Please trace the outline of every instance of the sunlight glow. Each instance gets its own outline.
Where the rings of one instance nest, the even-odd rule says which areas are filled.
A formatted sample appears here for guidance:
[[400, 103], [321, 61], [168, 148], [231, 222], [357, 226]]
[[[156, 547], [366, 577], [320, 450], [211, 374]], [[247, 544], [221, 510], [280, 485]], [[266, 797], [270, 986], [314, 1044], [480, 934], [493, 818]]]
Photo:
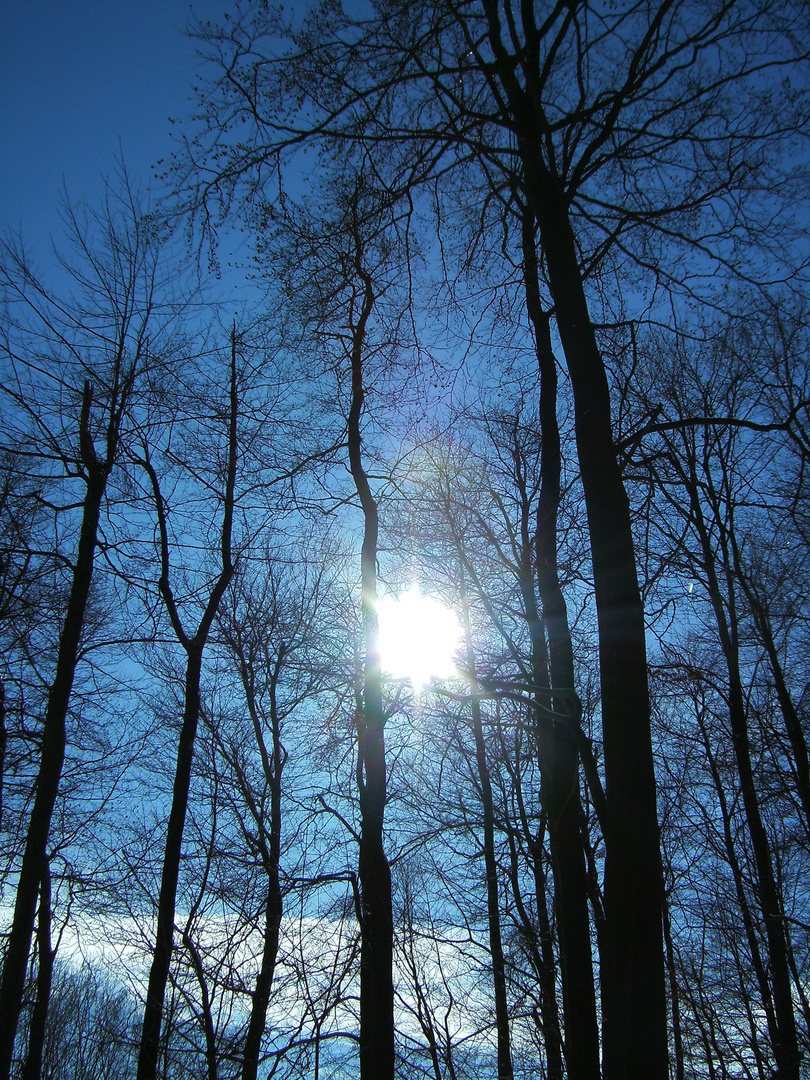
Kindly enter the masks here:
[[457, 671], [455, 657], [461, 638], [461, 628], [454, 612], [437, 599], [422, 595], [415, 584], [408, 592], [398, 597], [384, 597], [378, 603], [380, 660], [383, 670], [391, 676], [410, 680], [415, 691], [429, 684], [432, 679], [452, 677]]

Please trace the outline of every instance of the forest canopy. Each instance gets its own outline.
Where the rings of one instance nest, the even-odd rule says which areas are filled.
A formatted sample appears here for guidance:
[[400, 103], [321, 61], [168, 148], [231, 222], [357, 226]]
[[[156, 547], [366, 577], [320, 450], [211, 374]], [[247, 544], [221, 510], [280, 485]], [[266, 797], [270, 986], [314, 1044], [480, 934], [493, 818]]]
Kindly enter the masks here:
[[[100, 207], [66, 206], [62, 286], [52, 289], [14, 237], [0, 244], [0, 465], [0, 801], [3, 968], [0, 978], [0, 1079], [156, 1077], [567, 1080], [800, 1080], [810, 1059], [810, 605], [810, 420], [808, 196], [810, 13], [795, 0], [324, 0], [293, 11], [265, 0], [237, 0], [217, 22], [191, 21], [203, 72], [171, 159], [157, 165], [166, 195], [150, 202], [120, 167]], [[235, 229], [248, 239], [255, 300], [235, 318], [215, 289], [222, 242]]]

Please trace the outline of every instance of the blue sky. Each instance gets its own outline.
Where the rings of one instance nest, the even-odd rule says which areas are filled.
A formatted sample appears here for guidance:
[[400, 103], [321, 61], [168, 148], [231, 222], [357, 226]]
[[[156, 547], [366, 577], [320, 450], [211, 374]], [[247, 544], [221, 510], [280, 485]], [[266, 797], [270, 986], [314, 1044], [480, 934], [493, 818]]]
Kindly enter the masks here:
[[223, 0], [0, 0], [0, 232], [20, 230], [37, 264], [48, 263], [51, 239], [58, 240], [61, 228], [57, 210], [63, 183], [72, 201], [99, 202], [103, 174], [112, 174], [119, 145], [132, 178], [147, 185], [155, 162], [172, 150], [170, 117], [180, 118], [189, 111], [191, 88], [197, 63], [193, 42], [182, 34], [192, 10], [202, 18], [216, 18], [231, 5]]

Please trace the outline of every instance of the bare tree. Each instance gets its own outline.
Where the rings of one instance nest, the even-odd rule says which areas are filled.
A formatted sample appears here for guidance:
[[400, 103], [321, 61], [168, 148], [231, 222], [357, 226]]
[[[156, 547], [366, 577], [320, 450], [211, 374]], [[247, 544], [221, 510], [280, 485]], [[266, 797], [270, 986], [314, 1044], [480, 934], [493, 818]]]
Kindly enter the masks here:
[[[285, 893], [281, 878], [293, 876], [294, 867], [282, 867], [284, 813], [282, 806], [284, 771], [290, 756], [285, 744], [285, 729], [323, 687], [326, 673], [317, 658], [317, 642], [323, 635], [323, 593], [325, 589], [325, 569], [303, 563], [295, 574], [274, 563], [270, 549], [251, 582], [242, 577], [231, 595], [233, 601], [218, 617], [219, 633], [236, 666], [259, 768], [249, 768], [243, 726], [226, 722], [216, 733], [217, 744], [235, 781], [234, 807], [244, 839], [260, 864], [264, 879], [263, 901], [260, 919], [252, 912], [247, 915], [251, 927], [255, 921], [261, 926], [262, 944], [242, 1053], [242, 1080], [255, 1080], [259, 1066], [278, 955]], [[298, 753], [304, 740], [293, 736]]]
[[103, 211], [84, 220], [79, 211], [66, 210], [77, 263], [65, 261], [80, 294], [73, 300], [56, 300], [36, 277], [20, 248], [4, 244], [3, 289], [11, 310], [20, 314], [18, 322], [7, 325], [2, 347], [8, 375], [2, 389], [9, 407], [9, 435], [26, 448], [25, 455], [48, 475], [63, 478], [66, 491], [64, 512], [77, 511], [75, 556], [70, 560], [70, 588], [61, 622], [53, 679], [48, 690], [41, 737], [41, 754], [17, 887], [13, 920], [6, 950], [0, 992], [0, 1077], [9, 1075], [39, 889], [44, 871], [49, 834], [65, 758], [66, 721], [83, 638], [104, 498], [110, 476], [121, 455], [137, 375], [147, 366], [158, 336], [159, 239], [139, 207], [126, 182], [119, 196], [111, 188]]
[[158, 533], [158, 549], [161, 571], [158, 585], [173, 631], [186, 655], [183, 719], [179, 737], [170, 813], [167, 827], [158, 907], [156, 932], [145, 1005], [138, 1061], [138, 1080], [154, 1080], [157, 1068], [164, 999], [174, 938], [175, 907], [179, 876], [183, 833], [188, 805], [195, 740], [200, 713], [200, 690], [203, 654], [215, 616], [234, 572], [232, 544], [238, 456], [238, 339], [235, 327], [231, 332], [227, 406], [224, 411], [226, 433], [219, 531], [219, 567], [203, 600], [203, 610], [193, 636], [186, 633], [170, 576], [171, 549], [168, 516], [169, 511], [156, 467], [146, 442], [140, 462], [147, 474], [154, 502]]
[[[574, 394], [578, 456], [589, 526], [599, 635], [605, 774], [605, 921], [601, 969], [603, 1070], [609, 1080], [641, 1074], [663, 1080], [667, 1073], [667, 1017], [662, 926], [664, 896], [651, 735], [644, 615], [639, 589], [631, 517], [614, 441], [612, 402], [600, 337], [600, 306], [624, 316], [620, 289], [613, 304], [600, 305], [599, 289], [615, 267], [652, 288], [689, 296], [708, 266], [733, 274], [738, 246], [755, 236], [771, 266], [790, 274], [797, 234], [788, 203], [774, 201], [790, 187], [784, 147], [806, 129], [807, 85], [791, 91], [778, 118], [768, 102], [786, 64], [805, 73], [808, 54], [798, 31], [807, 27], [800, 8], [752, 0], [695, 7], [682, 0], [618, 4], [558, 3], [542, 11], [506, 0], [426, 2], [422, 4], [380, 3], [362, 20], [326, 4], [301, 25], [264, 6], [243, 10], [221, 31], [199, 28], [225, 74], [208, 91], [190, 173], [180, 177], [191, 204], [207, 213], [214, 199], [264, 188], [275, 167], [292, 160], [306, 139], [339, 156], [346, 145], [360, 145], [392, 186], [407, 183], [418, 160], [422, 177], [435, 176], [440, 219], [443, 191], [490, 199], [492, 175], [501, 181], [516, 177], [535, 218], [545, 288]], [[251, 125], [252, 139], [222, 139], [238, 120]], [[782, 250], [772, 246], [774, 212], [779, 218]], [[201, 157], [213, 163], [213, 175], [195, 172]]]
[[363, 513], [363, 537], [361, 553], [361, 602], [364, 650], [362, 694], [358, 696], [356, 718], [358, 735], [357, 768], [361, 821], [358, 868], [361, 892], [360, 1069], [363, 1080], [394, 1078], [393, 921], [390, 868], [383, 843], [383, 827], [387, 782], [384, 734], [386, 717], [383, 705], [377, 614], [378, 504], [372, 492], [362, 455], [361, 419], [365, 401], [364, 352], [366, 330], [375, 300], [375, 285], [368, 267], [355, 202], [351, 221], [352, 261], [357, 284], [353, 290], [350, 318], [351, 397], [347, 428], [349, 465]]
[[[692, 357], [684, 340], [676, 347], [669, 371], [659, 362], [656, 438], [666, 451], [645, 461], [676, 525], [670, 535], [677, 540], [669, 555], [700, 583], [712, 615], [719, 655], [716, 673], [694, 669], [693, 680], [722, 679], [723, 709], [735, 766], [734, 787], [739, 787], [750, 852], [744, 852], [736, 835], [735, 812], [721, 763], [723, 751], [712, 744], [719, 736], [707, 730], [705, 718], [699, 711], [697, 717], [720, 812], [726, 857], [731, 870], [749, 953], [767, 1023], [774, 1062], [780, 1075], [798, 1076], [801, 1057], [797, 1027], [790, 924], [785, 916], [785, 900], [780, 883], [778, 848], [769, 834], [765, 804], [771, 798], [757, 781], [759, 749], [755, 700], [746, 682], [749, 624], [773, 674], [774, 650], [741, 555], [753, 524], [753, 489], [783, 455], [780, 446], [787, 437], [782, 424], [769, 422], [762, 400], [763, 367], [751, 366], [743, 353], [733, 347], [733, 335], [722, 334], [709, 343], [710, 362], [698, 349]], [[788, 729], [788, 746], [800, 755], [795, 777], [800, 779], [802, 755], [789, 709], [785, 715], [787, 685], [782, 681], [780, 707]], [[756, 882], [753, 902], [747, 894], [746, 882], [750, 875]], [[768, 753], [778, 757], [779, 740], [771, 738]], [[692, 376], [686, 386], [680, 383], [685, 372]]]

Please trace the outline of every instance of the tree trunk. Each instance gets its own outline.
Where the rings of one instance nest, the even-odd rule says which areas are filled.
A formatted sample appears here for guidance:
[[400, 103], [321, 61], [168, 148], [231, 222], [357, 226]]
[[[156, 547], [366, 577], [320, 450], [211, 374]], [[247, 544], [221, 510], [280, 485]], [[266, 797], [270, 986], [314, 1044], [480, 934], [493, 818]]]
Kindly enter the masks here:
[[754, 778], [745, 712], [744, 697], [735, 658], [729, 661], [729, 672], [731, 680], [729, 707], [729, 717], [747, 824], [757, 870], [761, 908], [770, 959], [774, 1006], [778, 1030], [778, 1039], [773, 1049], [780, 1080], [799, 1080], [800, 1053], [799, 1053], [783, 911], [774, 874], [767, 834], [760, 813]]
[[679, 988], [677, 975], [678, 971], [672, 934], [669, 899], [664, 904], [664, 920], [663, 925], [666, 954], [667, 975], [669, 983], [672, 1020], [674, 1069], [674, 1080], [685, 1080], [685, 1068]]
[[361, 602], [365, 652], [362, 702], [357, 711], [358, 743], [357, 776], [361, 822], [358, 869], [361, 893], [360, 1052], [360, 1080], [394, 1080], [393, 955], [393, 918], [390, 868], [383, 845], [383, 823], [387, 785], [384, 734], [385, 717], [383, 707], [376, 610], [377, 576], [378, 511], [362, 461], [360, 421], [364, 400], [363, 373], [363, 348], [366, 325], [375, 300], [370, 277], [363, 269], [359, 250], [355, 268], [363, 283], [362, 311], [353, 329], [351, 403], [348, 421], [348, 445], [350, 469], [362, 507], [364, 526], [361, 554]]
[[[242, 1080], [256, 1080], [259, 1058], [277, 957], [283, 906], [279, 869], [281, 846], [281, 778], [283, 767], [280, 721], [276, 701], [276, 687], [285, 653], [283, 642], [280, 646], [270, 685], [270, 700], [273, 749], [272, 762], [262, 750], [262, 757], [266, 780], [271, 792], [270, 841], [264, 868], [268, 877], [265, 911], [264, 939], [261, 964], [253, 995], [250, 1018], [243, 1054]], [[257, 742], [263, 749], [264, 744], [255, 704], [251, 699], [249, 706]], [[243, 684], [249, 697], [253, 694], [246, 672], [243, 668]]]
[[602, 718], [606, 789], [605, 856], [605, 946], [602, 956], [603, 1069], [606, 1080], [668, 1080], [667, 1020], [662, 930], [663, 886], [651, 734], [644, 615], [638, 586], [629, 505], [620, 474], [612, 435], [610, 397], [605, 370], [591, 323], [567, 213], [545, 169], [536, 159], [532, 144], [525, 136], [521, 141], [534, 212], [538, 220], [558, 326], [574, 393], [577, 448], [589, 525], [599, 636]]
[[[711, 746], [710, 738], [703, 719], [699, 713], [698, 723], [719, 806], [723, 830], [723, 841], [735, 888], [750, 956], [750, 964], [759, 987], [760, 997], [759, 1007], [765, 1015], [767, 1030], [773, 1046], [779, 1042], [778, 1030], [771, 991], [766, 968], [759, 945], [754, 920], [745, 890], [745, 882], [735, 843], [735, 828], [716, 758]], [[762, 1071], [761, 1063], [762, 1055], [755, 1033], [752, 1038], [752, 1050]]]
[[[745, 816], [756, 868], [760, 906], [769, 953], [773, 1002], [777, 1032], [772, 1048], [780, 1080], [799, 1080], [800, 1055], [796, 1026], [788, 953], [787, 930], [774, 871], [768, 838], [760, 811], [754, 775], [735, 627], [733, 621], [727, 621], [715, 563], [715, 557], [698, 495], [699, 487], [694, 459], [689, 461], [688, 485], [693, 517], [700, 541], [712, 605], [729, 681], [728, 708], [732, 742], [736, 759]], [[727, 563], [729, 589], [732, 588], [730, 558]]]
[[17, 889], [13, 919], [6, 950], [0, 989], [0, 1080], [8, 1080], [21, 1006], [40, 883], [44, 870], [49, 831], [64, 762], [67, 712], [74, 679], [92, 576], [101, 505], [110, 468], [96, 459], [89, 433], [89, 419], [92, 391], [88, 382], [84, 391], [80, 426], [80, 439], [87, 476], [78, 549], [66, 615], [60, 637], [55, 678], [49, 690], [42, 739], [41, 759]]
[[194, 643], [188, 650], [186, 673], [184, 713], [178, 748], [170, 814], [168, 824], [158, 904], [156, 937], [149, 977], [137, 1069], [137, 1080], [154, 1080], [156, 1075], [163, 1007], [173, 942], [175, 909], [184, 826], [188, 803], [195, 740], [200, 708], [200, 684], [202, 660], [202, 646]]
[[40, 884], [40, 900], [37, 924], [37, 943], [38, 965], [36, 985], [36, 996], [29, 1027], [28, 1045], [25, 1063], [21, 1075], [21, 1080], [39, 1080], [41, 1073], [49, 1002], [56, 951], [51, 944], [51, 880], [50, 867], [46, 856], [45, 863]]
[[735, 574], [750, 605], [756, 629], [767, 656], [792, 752], [798, 792], [804, 816], [804, 826], [806, 834], [810, 838], [810, 756], [801, 723], [789, 690], [775, 641], [769, 612], [760, 593], [746, 573], [736, 537], [732, 533], [729, 538], [734, 564]]
[[212, 588], [195, 636], [190, 639], [184, 631], [169, 580], [169, 544], [165, 505], [160, 490], [157, 474], [147, 454], [142, 462], [152, 485], [159, 528], [161, 567], [159, 586], [175, 634], [187, 656], [184, 695], [184, 712], [179, 741], [158, 903], [156, 938], [147, 990], [137, 1068], [137, 1080], [155, 1080], [158, 1058], [165, 991], [173, 945], [174, 920], [183, 834], [188, 802], [195, 741], [200, 709], [200, 688], [203, 652], [214, 617], [234, 572], [231, 546], [237, 462], [237, 429], [238, 407], [237, 376], [237, 336], [235, 326], [231, 334], [231, 343], [228, 430], [228, 453], [220, 544], [221, 570]]
[[[605, 368], [589, 313], [565, 192], [553, 166], [546, 163], [541, 89], [536, 81], [526, 89], [518, 81], [514, 60], [503, 44], [498, 6], [494, 0], [484, 0], [489, 44], [493, 51], [495, 73], [505, 93], [504, 120], [514, 134], [523, 174], [522, 182], [536, 220], [556, 319], [574, 395], [576, 440], [589, 527], [599, 638], [603, 739], [606, 785], [605, 846], [605, 927], [601, 977], [603, 1071], [606, 1080], [668, 1080], [668, 1040], [662, 920], [663, 882], [652, 748], [644, 615], [637, 578], [629, 504], [622, 480], [612, 433], [610, 395]], [[525, 32], [537, 34], [532, 9], [524, 7]]]
[[[587, 870], [580, 834], [582, 815], [579, 788], [577, 744], [568, 724], [555, 720], [548, 726], [546, 747], [541, 746], [540, 761], [543, 772], [543, 801], [547, 816], [555, 885], [555, 905], [560, 943], [566, 1062], [569, 1080], [600, 1080], [599, 1040], [588, 907]], [[561, 451], [557, 413], [557, 374], [547, 315], [541, 310], [534, 239], [534, 220], [527, 208], [523, 221], [524, 272], [528, 311], [533, 326], [540, 377], [541, 487], [536, 516], [536, 577], [548, 642], [547, 653], [551, 690], [574, 691], [574, 654], [558, 570], [557, 532], [561, 485]], [[542, 634], [529, 573], [524, 575], [523, 592], [531, 634]], [[570, 700], [552, 699], [554, 709], [561, 713], [570, 712]], [[529, 554], [528, 522], [524, 523], [522, 543]], [[547, 681], [539, 669], [533, 673], [538, 684]], [[571, 726], [579, 723], [579, 709], [571, 718]], [[534, 657], [540, 656], [540, 648], [533, 649]]]
[[546, 1054], [546, 1075], [549, 1080], [563, 1080], [563, 1046], [556, 987], [556, 964], [554, 950], [554, 937], [547, 905], [548, 880], [545, 872], [543, 840], [545, 826], [542, 822], [534, 836], [531, 832], [520, 787], [520, 777], [516, 772], [515, 779], [521, 826], [531, 863], [536, 909], [536, 925], [526, 910], [520, 891], [520, 873], [517, 850], [513, 836], [509, 837], [511, 860], [511, 875], [514, 900], [520, 919], [520, 924], [538, 980], [540, 995], [540, 1007], [533, 1009], [535, 1021], [540, 1029]]
[[261, 1044], [265, 1029], [266, 1019], [278, 951], [280, 928], [283, 908], [279, 876], [277, 872], [269, 876], [265, 909], [265, 918], [262, 959], [253, 994], [249, 1024], [243, 1052], [242, 1080], [256, 1080]]
[[462, 569], [461, 586], [462, 618], [466, 650], [466, 664], [472, 689], [471, 707], [476, 753], [476, 762], [481, 791], [483, 822], [483, 841], [489, 941], [492, 967], [497, 1043], [497, 1080], [512, 1080], [513, 1074], [504, 956], [502, 944], [498, 887], [499, 874], [495, 854], [494, 831], [494, 813], [492, 787], [487, 763], [480, 702], [477, 696], [478, 689], [465, 586]]
[[202, 1025], [204, 1030], [205, 1042], [206, 1080], [217, 1080], [218, 1076], [215, 1032], [211, 1007], [211, 1001], [201, 956], [187, 928], [182, 935], [183, 943], [187, 951], [200, 988], [201, 998]]

